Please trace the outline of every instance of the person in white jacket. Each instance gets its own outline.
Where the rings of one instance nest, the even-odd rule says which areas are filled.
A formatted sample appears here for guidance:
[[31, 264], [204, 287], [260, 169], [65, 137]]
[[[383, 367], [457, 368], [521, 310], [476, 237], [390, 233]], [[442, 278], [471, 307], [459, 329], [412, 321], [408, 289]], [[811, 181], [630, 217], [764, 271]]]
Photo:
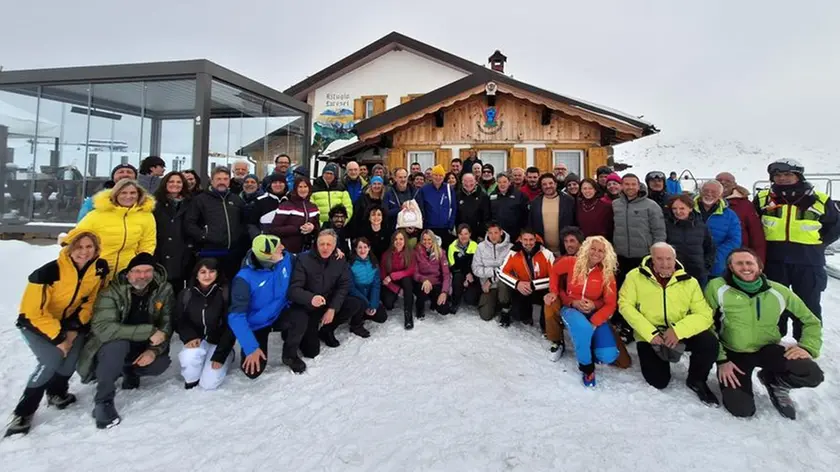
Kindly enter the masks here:
[[504, 312], [510, 312], [510, 302], [511, 290], [507, 285], [498, 283], [498, 271], [512, 246], [510, 236], [495, 222], [490, 222], [487, 226], [486, 240], [479, 243], [472, 262], [472, 272], [479, 279], [481, 290], [478, 309], [480, 316], [484, 321], [489, 321], [494, 318], [499, 308]]

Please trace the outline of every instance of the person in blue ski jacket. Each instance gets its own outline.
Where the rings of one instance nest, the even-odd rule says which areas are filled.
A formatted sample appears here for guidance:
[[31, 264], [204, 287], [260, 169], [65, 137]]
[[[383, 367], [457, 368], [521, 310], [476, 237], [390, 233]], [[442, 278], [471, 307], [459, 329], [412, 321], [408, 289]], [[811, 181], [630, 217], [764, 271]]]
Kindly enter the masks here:
[[672, 171], [666, 181], [666, 190], [669, 195], [679, 195], [683, 193], [682, 187], [676, 172]]
[[240, 345], [242, 358], [241, 369], [251, 379], [259, 377], [265, 369], [267, 362], [269, 334], [274, 331], [282, 332], [285, 340], [283, 348], [282, 361], [296, 373], [305, 372], [306, 366], [298, 354], [298, 349], [307, 326], [307, 318], [286, 309], [289, 304], [287, 293], [292, 274], [293, 264], [293, 256], [287, 252], [277, 236], [269, 235], [260, 235], [255, 237], [250, 250], [244, 260], [241, 270], [237, 274], [231, 286], [231, 304], [228, 317], [228, 323]]
[[424, 229], [429, 229], [442, 240], [440, 247], [448, 247], [455, 238], [454, 231], [457, 213], [457, 206], [456, 191], [451, 185], [444, 183], [445, 169], [437, 164], [432, 170], [432, 182], [425, 185], [419, 190], [415, 197], [423, 216]]
[[726, 269], [726, 261], [733, 250], [741, 247], [742, 243], [741, 225], [740, 220], [735, 212], [729, 208], [726, 200], [722, 198], [723, 188], [719, 182], [713, 180], [704, 183], [701, 189], [701, 195], [695, 198], [695, 209], [701, 216], [711, 234], [716, 250], [715, 262], [709, 274], [710, 278], [722, 276]]
[[377, 259], [371, 251], [371, 243], [366, 237], [359, 237], [354, 242], [353, 253], [349, 258], [352, 280], [349, 295], [363, 301], [365, 306], [364, 319], [380, 323], [387, 321], [387, 312], [380, 300], [381, 280]]

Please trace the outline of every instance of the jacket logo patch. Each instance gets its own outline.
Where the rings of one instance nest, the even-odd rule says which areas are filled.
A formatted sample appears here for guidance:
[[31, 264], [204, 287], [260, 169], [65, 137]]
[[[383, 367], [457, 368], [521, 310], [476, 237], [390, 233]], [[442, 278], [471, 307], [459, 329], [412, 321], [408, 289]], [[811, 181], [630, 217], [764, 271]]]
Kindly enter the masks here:
[[288, 275], [287, 271], [285, 267], [283, 267], [281, 271], [283, 277], [286, 278], [288, 277]]
[[258, 286], [259, 287], [263, 287], [266, 283], [266, 281], [262, 281]]
[[156, 300], [154, 304], [155, 310], [159, 311], [161, 310], [163, 306], [163, 302], [159, 300]]
[[103, 277], [106, 275], [106, 271], [105, 268], [101, 267], [97, 267], [95, 272], [95, 276], [99, 277]]

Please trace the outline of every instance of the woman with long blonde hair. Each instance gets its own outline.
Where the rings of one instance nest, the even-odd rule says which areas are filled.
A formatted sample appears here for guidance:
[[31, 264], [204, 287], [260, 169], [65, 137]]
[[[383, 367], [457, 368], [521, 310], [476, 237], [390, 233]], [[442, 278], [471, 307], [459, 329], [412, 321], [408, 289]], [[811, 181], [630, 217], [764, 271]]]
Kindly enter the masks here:
[[430, 307], [442, 315], [449, 314], [449, 302], [448, 298], [451, 288], [451, 274], [443, 251], [437, 237], [432, 230], [426, 229], [421, 234], [419, 244], [416, 246], [414, 256], [416, 270], [413, 275], [415, 296], [416, 296], [416, 319], [423, 319], [425, 302], [430, 300]]
[[603, 236], [592, 236], [586, 239], [578, 251], [576, 257], [568, 256], [561, 258], [552, 268], [550, 279], [550, 291], [544, 298], [549, 307], [546, 311], [546, 330], [548, 338], [552, 341], [551, 359], [557, 361], [565, 349], [554, 349], [562, 345], [562, 327], [556, 317], [558, 310], [549, 308], [560, 306], [559, 312], [572, 337], [584, 385], [592, 388], [596, 384], [593, 354], [598, 361], [607, 364], [613, 363], [618, 357], [619, 353], [614, 336], [607, 322], [617, 307], [616, 271], [618, 266], [616, 254], [611, 244]]

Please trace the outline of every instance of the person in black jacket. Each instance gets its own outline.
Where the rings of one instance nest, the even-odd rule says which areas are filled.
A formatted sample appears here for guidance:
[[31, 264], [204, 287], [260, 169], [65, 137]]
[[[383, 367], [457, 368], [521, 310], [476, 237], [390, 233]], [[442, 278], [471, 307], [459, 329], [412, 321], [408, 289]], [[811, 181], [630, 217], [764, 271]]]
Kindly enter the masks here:
[[375, 207], [370, 210], [367, 221], [363, 226], [359, 235], [367, 239], [370, 246], [370, 252], [375, 256], [376, 260], [381, 260], [383, 255], [390, 245], [390, 240], [393, 230], [386, 226], [384, 219], [384, 212], [382, 208]]
[[462, 301], [468, 306], [477, 306], [481, 292], [479, 280], [472, 272], [472, 262], [478, 245], [473, 238], [469, 225], [463, 223], [457, 227], [457, 239], [453, 241], [447, 250], [447, 259], [452, 277], [452, 298], [449, 311], [455, 314]]
[[343, 205], [339, 204], [330, 210], [328, 216], [328, 220], [323, 227], [326, 229], [332, 229], [336, 235], [337, 241], [337, 250], [344, 256], [351, 254], [351, 236], [347, 224], [347, 210]]
[[494, 221], [498, 223], [502, 230], [510, 235], [518, 235], [522, 229], [526, 226], [528, 218], [528, 207], [529, 203], [528, 198], [513, 186], [510, 176], [504, 173], [499, 173], [496, 178], [497, 188], [489, 194], [490, 216], [486, 221]]
[[694, 202], [688, 194], [680, 194], [670, 198], [666, 207], [666, 214], [665, 218], [667, 238], [666, 242], [676, 250], [678, 260], [683, 266], [686, 272], [697, 280], [703, 289], [708, 281], [708, 275], [715, 262], [716, 250], [710, 231], [699, 214], [694, 209]]
[[228, 287], [218, 269], [218, 261], [208, 258], [199, 261], [196, 265], [190, 287], [178, 297], [174, 315], [178, 320], [177, 331], [185, 346], [179, 354], [179, 359], [186, 389], [191, 389], [198, 385], [207, 390], [214, 390], [220, 386], [234, 358], [233, 349], [236, 339], [227, 322], [229, 300]]
[[[272, 220], [281, 202], [279, 197], [270, 191], [267, 191], [258, 196], [251, 210], [246, 212], [248, 220], [247, 224], [249, 240], [253, 240], [258, 235], [262, 233], [262, 226], [261, 221], [264, 216], [268, 222]], [[272, 174], [272, 178], [280, 178], [283, 174]], [[285, 185], [285, 180], [282, 184]]]
[[384, 201], [386, 190], [383, 177], [374, 176], [367, 187], [363, 190], [361, 195], [355, 202], [353, 212], [354, 217], [350, 223], [349, 233], [351, 237], [355, 238], [361, 235], [369, 220], [369, 213], [374, 208], [379, 208], [384, 210], [386, 205]]
[[[556, 179], [552, 173], [545, 173], [540, 176], [539, 183], [543, 194], [535, 198], [530, 204], [529, 225], [534, 231], [542, 237], [546, 248], [553, 252], [556, 257], [565, 253], [560, 234], [564, 227], [575, 225], [576, 202], [574, 198], [558, 192]], [[551, 226], [546, 225], [551, 222]]]
[[186, 280], [190, 273], [193, 259], [193, 251], [192, 244], [185, 232], [185, 220], [187, 211], [191, 202], [189, 190], [185, 176], [178, 172], [171, 172], [164, 176], [157, 190], [154, 195], [156, 204], [153, 214], [155, 218], [157, 243], [154, 256], [158, 263], [166, 269], [168, 280], [176, 295], [184, 289]]
[[244, 218], [244, 204], [239, 196], [230, 192], [230, 171], [224, 167], [216, 167], [213, 172], [210, 188], [194, 197], [186, 215], [185, 225], [186, 233], [197, 246], [199, 257], [214, 257], [220, 259], [220, 270], [228, 281], [232, 279], [238, 271], [246, 249], [245, 245], [246, 225]]
[[457, 192], [456, 197], [458, 204], [458, 209], [456, 213], [456, 227], [465, 224], [471, 229], [471, 236], [474, 241], [478, 241], [484, 238], [486, 230], [485, 225], [490, 219], [490, 200], [487, 194], [480, 189], [477, 184], [476, 177], [471, 173], [465, 173], [462, 177], [462, 183], [461, 187]]
[[346, 257], [339, 258], [336, 252], [337, 236], [334, 230], [326, 229], [319, 233], [316, 243], [316, 248], [299, 256], [295, 265], [289, 287], [289, 298], [293, 304], [292, 311], [305, 313], [309, 320], [300, 348], [304, 357], [315, 358], [320, 352], [320, 339], [329, 347], [334, 348], [340, 345], [334, 334], [337, 327], [349, 321], [351, 332], [363, 338], [369, 337], [370, 333], [363, 327], [365, 305], [361, 300], [348, 296], [352, 280]]

